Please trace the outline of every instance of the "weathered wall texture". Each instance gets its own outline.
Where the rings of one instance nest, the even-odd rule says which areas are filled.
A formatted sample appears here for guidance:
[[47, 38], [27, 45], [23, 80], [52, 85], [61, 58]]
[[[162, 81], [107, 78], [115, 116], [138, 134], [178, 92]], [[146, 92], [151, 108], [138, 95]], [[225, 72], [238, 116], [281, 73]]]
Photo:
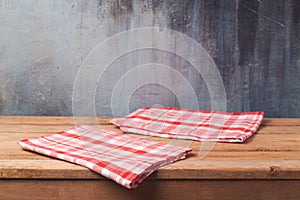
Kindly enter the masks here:
[[[76, 74], [81, 64], [90, 51], [98, 44], [111, 35], [133, 28], [157, 26], [178, 31], [191, 37], [202, 45], [214, 60], [222, 76], [226, 90], [228, 111], [241, 111], [264, 110], [267, 117], [300, 117], [300, 0], [294, 0], [188, 0], [126, 0], [42, 0], [0, 0], [0, 115], [72, 115], [72, 92]], [[98, 115], [111, 115], [110, 102], [112, 89], [125, 71], [139, 64], [152, 62], [165, 64], [177, 70], [190, 82], [199, 100], [200, 109], [210, 109], [210, 96], [203, 79], [187, 61], [173, 54], [151, 50], [145, 50], [141, 52], [132, 52], [116, 60], [99, 80], [95, 100]], [[132, 96], [129, 104], [130, 110], [156, 103], [168, 106], [180, 106], [175, 94], [166, 87], [154, 83], [139, 87]], [[129, 38], [126, 42], [130, 43], [133, 38]]]

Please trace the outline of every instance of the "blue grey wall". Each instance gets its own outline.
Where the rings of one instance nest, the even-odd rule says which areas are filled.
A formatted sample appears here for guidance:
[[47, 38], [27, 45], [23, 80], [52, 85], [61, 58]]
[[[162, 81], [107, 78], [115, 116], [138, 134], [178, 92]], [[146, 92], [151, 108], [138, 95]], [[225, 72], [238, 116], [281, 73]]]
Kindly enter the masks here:
[[[202, 45], [215, 62], [222, 76], [226, 91], [228, 111], [245, 111], [264, 110], [267, 117], [300, 117], [300, 1], [296, 0], [193, 0], [145, 0], [141, 1], [137, 0], [63, 0], [0, 0], [0, 115], [72, 115], [73, 86], [77, 72], [87, 55], [95, 46], [116, 33], [139, 27], [158, 27], [171, 29], [186, 34]], [[98, 115], [113, 115], [110, 106], [112, 90], [125, 71], [138, 64], [152, 62], [164, 64], [173, 68], [183, 75], [191, 84], [198, 98], [200, 109], [211, 109], [210, 95], [202, 76], [197, 73], [191, 64], [179, 56], [167, 52], [151, 50], [145, 50], [141, 52], [133, 52], [118, 59], [106, 70], [104, 76], [99, 78], [95, 97], [96, 111]], [[175, 93], [168, 88], [154, 82], [137, 88], [130, 98], [129, 107], [131, 111], [137, 108], [154, 104], [160, 104], [166, 106], [181, 106]], [[157, 79], [167, 78], [172, 79], [172, 77], [160, 77], [158, 71]], [[130, 43], [135, 38], [128, 38], [125, 43]], [[147, 74], [135, 78], [143, 80]], [[186, 99], [192, 98], [187, 95]]]

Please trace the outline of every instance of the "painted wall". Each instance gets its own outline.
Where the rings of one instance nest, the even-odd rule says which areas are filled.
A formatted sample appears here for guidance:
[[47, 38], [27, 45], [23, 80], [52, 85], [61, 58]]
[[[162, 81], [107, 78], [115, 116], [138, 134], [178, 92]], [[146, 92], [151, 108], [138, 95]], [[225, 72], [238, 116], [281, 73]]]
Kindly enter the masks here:
[[[172, 0], [99, 0], [9, 0], [0, 0], [0, 115], [72, 115], [72, 103], [77, 97], [72, 94], [77, 72], [90, 51], [96, 46], [114, 34], [134, 28], [145, 27], [158, 27], [171, 29], [187, 35], [200, 43], [213, 59], [221, 74], [226, 91], [227, 111], [245, 111], [264, 110], [267, 117], [300, 117], [300, 0], [220, 0], [200, 1], [184, 0], [180, 1]], [[112, 63], [102, 76], [95, 80], [96, 93], [93, 101], [98, 115], [112, 115], [111, 106], [112, 91], [119, 80], [130, 70], [137, 66], [147, 63], [158, 63], [166, 65], [178, 71], [191, 85], [198, 99], [200, 109], [211, 109], [210, 94], [203, 78], [189, 62], [172, 52], [168, 52], [152, 49], [145, 49], [140, 51], [134, 51], [120, 57]], [[156, 83], [163, 79], [170, 79], [184, 93], [184, 88], [171, 73], [167, 76], [160, 77], [160, 69], [156, 69], [156, 81], [137, 87], [130, 97], [130, 103], [120, 102], [121, 106], [129, 106], [130, 111], [140, 107], [155, 104], [167, 106], [179, 106], [188, 102], [190, 97], [188, 92], [184, 103], [172, 89]], [[112, 52], [121, 46], [128, 46], [137, 39], [130, 37], [106, 50]], [[149, 74], [136, 77], [137, 81], [145, 79]], [[200, 56], [193, 51], [188, 49], [190, 55]], [[139, 39], [148, 40], [146, 35]], [[122, 91], [119, 95], [129, 95]], [[123, 85], [126, 92], [126, 80]], [[97, 57], [90, 58], [97, 62]], [[153, 42], [160, 39], [154, 37]]]

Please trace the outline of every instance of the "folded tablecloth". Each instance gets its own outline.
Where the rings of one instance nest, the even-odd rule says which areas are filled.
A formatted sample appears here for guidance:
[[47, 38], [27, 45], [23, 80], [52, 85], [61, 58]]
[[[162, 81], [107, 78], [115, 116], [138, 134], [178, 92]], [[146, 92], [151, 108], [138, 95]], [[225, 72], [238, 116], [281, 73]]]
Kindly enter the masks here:
[[145, 108], [139, 109], [125, 117], [112, 119], [110, 122], [119, 127], [122, 131], [127, 132], [160, 137], [171, 138], [186, 139], [198, 141], [208, 141], [231, 142], [243, 142], [257, 131], [263, 119], [264, 112], [245, 112], [241, 113], [192, 110], [179, 108], [157, 107], [147, 107]]
[[135, 188], [147, 177], [154, 171], [162, 166], [185, 158], [186, 154], [192, 150], [189, 148], [179, 147], [152, 141], [137, 138], [112, 131], [84, 125], [80, 125], [65, 131], [50, 135], [36, 138], [20, 140], [19, 144], [22, 148], [49, 156], [81, 165], [101, 174], [106, 177], [128, 188]]

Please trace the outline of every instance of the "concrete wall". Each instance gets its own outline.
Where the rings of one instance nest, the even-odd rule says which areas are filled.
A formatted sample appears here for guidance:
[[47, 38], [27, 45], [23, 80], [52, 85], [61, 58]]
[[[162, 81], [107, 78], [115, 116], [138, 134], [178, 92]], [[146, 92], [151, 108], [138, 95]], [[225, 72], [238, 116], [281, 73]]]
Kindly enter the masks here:
[[[226, 90], [227, 111], [237, 111], [264, 110], [267, 117], [300, 117], [300, 1], [296, 0], [194, 0], [127, 0], [63, 0], [0, 0], [0, 115], [72, 115], [72, 99], [77, 98], [73, 96], [73, 88], [77, 72], [90, 51], [97, 45], [116, 33], [139, 27], [158, 27], [171, 29], [187, 35], [201, 44], [213, 59], [221, 74]], [[141, 51], [134, 51], [122, 56], [113, 62], [101, 77], [96, 80], [96, 92], [94, 101], [97, 115], [112, 115], [111, 102], [113, 88], [122, 77], [126, 73], [135, 66], [151, 62], [164, 64], [178, 71], [191, 85], [198, 99], [200, 109], [211, 109], [210, 93], [203, 78], [189, 62], [172, 52], [145, 49]], [[172, 75], [161, 77], [159, 68], [154, 82], [139, 86], [130, 97], [130, 103], [119, 102], [129, 107], [130, 111], [140, 107], [155, 104], [161, 104], [165, 106], [179, 106], [186, 103], [179, 99], [172, 89], [159, 84], [160, 80], [169, 79], [176, 85], [177, 81]], [[113, 51], [121, 45], [129, 45], [137, 39], [129, 37], [107, 51]], [[137, 81], [145, 79], [148, 74], [136, 77]], [[184, 93], [184, 88], [179, 83], [177, 87]], [[197, 53], [190, 50], [189, 54], [198, 57]], [[191, 97], [188, 92], [186, 98], [187, 103]], [[148, 40], [146, 35], [142, 40]], [[126, 80], [123, 87], [126, 88]]]

